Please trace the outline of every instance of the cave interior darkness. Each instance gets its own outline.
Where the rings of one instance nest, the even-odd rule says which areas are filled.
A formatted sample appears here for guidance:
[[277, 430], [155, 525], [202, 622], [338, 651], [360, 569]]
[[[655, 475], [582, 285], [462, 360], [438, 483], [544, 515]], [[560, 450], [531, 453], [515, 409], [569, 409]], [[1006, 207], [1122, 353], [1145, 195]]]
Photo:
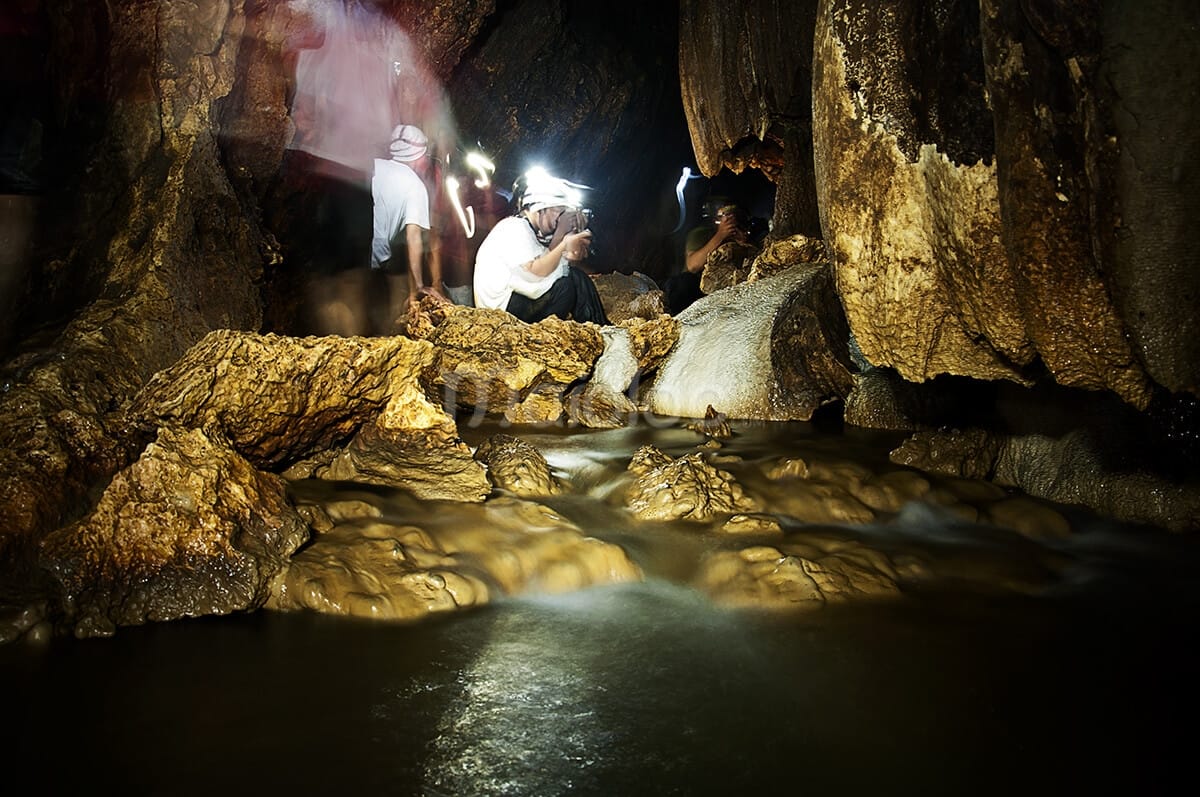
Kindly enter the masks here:
[[[776, 186], [753, 166], [704, 177], [698, 171], [680, 99], [678, 60], [678, 8], [670, 3], [499, 0], [450, 73], [430, 86], [443, 92], [454, 135], [446, 151], [461, 159], [469, 150], [481, 150], [495, 161], [493, 184], [502, 193], [527, 168], [535, 163], [588, 186], [597, 244], [589, 268], [594, 272], [641, 272], [660, 282], [681, 267], [683, 241], [708, 196], [726, 197], [747, 207], [761, 229], [768, 225]], [[95, 177], [97, 159], [122, 159], [120, 138], [111, 129], [114, 91], [124, 91], [106, 65], [110, 20], [98, 6], [86, 6], [93, 28], [67, 62], [55, 61], [70, 28], [86, 24], [83, 16], [66, 21], [59, 6], [43, 0], [24, 0], [6, 6], [0, 17], [0, 98], [6, 107], [0, 144], [0, 194], [8, 195], [4, 302], [10, 315], [0, 342], [10, 356], [21, 340], [49, 336], [100, 291], [104, 276], [75, 251], [95, 215], [122, 211], [87, 199], [88, 194], [116, 196], [121, 187], [110, 178], [91, 192], [79, 189]], [[254, 213], [281, 245], [282, 262], [268, 269], [263, 285], [264, 331], [300, 334], [319, 331], [305, 321], [302, 286], [308, 278], [364, 260], [371, 212], [360, 174], [347, 181], [298, 167], [291, 147], [274, 173], [240, 188], [253, 195]], [[541, 71], [527, 83], [507, 72], [494, 79], [496, 53], [523, 28], [530, 29], [514, 46], [536, 45], [540, 37], [564, 37], [571, 58], [601, 54], [590, 80], [603, 82], [608, 68], [633, 70], [618, 90], [633, 110], [606, 111], [597, 124], [565, 126], [545, 117], [569, 112], [569, 100], [548, 101], [544, 112], [536, 104], [563, 92], [553, 84], [554, 66], [537, 65]], [[218, 138], [230, 164], [238, 155], [228, 149], [247, 146], [224, 112], [229, 99], [217, 101], [217, 118], [229, 124]], [[297, 50], [285, 50], [282, 65], [289, 101], [294, 101]], [[684, 189], [686, 214], [682, 219], [675, 188], [684, 166], [694, 175]], [[395, 19], [417, 13], [396, 0], [377, 3]], [[262, 79], [239, 68], [232, 94], [245, 90], [240, 81]], [[516, 90], [545, 92], [518, 98], [494, 94]], [[487, 231], [481, 227], [466, 248], [472, 252]], [[567, 70], [567, 81], [584, 81], [577, 66]], [[250, 4], [247, 12], [260, 13], [271, 4]], [[517, 89], [493, 85], [493, 79], [510, 80]], [[593, 103], [596, 86], [582, 99]], [[512, 128], [514, 116], [525, 126]]]

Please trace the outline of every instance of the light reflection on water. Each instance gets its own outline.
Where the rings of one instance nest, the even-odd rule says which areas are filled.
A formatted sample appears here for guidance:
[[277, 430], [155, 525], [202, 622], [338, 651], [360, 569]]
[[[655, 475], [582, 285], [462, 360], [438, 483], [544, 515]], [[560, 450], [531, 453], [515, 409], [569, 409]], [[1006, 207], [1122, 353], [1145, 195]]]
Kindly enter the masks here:
[[[979, 560], [1036, 568], [1040, 556], [1065, 557], [1071, 564], [1061, 588], [1036, 595], [996, 594], [945, 586], [898, 603], [837, 607], [796, 615], [723, 610], [686, 585], [687, 565], [709, 543], [666, 523], [651, 536], [603, 498], [636, 446], [649, 441], [677, 456], [696, 444], [691, 432], [641, 429], [574, 435], [551, 431], [529, 437], [565, 477], [596, 486], [548, 502], [596, 535], [625, 545], [651, 576], [646, 583], [593, 588], [565, 595], [509, 598], [474, 612], [410, 626], [273, 612], [120, 630], [114, 639], [0, 647], [5, 769], [48, 793], [83, 790], [154, 794], [232, 793], [474, 795], [817, 793], [1060, 794], [1123, 788], [1146, 794], [1184, 771], [1189, 740], [1177, 731], [1196, 707], [1196, 601], [1191, 591], [1197, 558], [1189, 540], [1094, 521], [1069, 540], [1039, 541], [967, 524], [918, 504], [905, 508], [896, 520], [843, 531], [895, 550], [918, 549], [968, 571]], [[746, 458], [814, 447], [877, 462], [885, 457], [871, 442], [766, 427], [746, 429], [730, 447]], [[430, 511], [418, 500], [368, 491], [398, 516]]]

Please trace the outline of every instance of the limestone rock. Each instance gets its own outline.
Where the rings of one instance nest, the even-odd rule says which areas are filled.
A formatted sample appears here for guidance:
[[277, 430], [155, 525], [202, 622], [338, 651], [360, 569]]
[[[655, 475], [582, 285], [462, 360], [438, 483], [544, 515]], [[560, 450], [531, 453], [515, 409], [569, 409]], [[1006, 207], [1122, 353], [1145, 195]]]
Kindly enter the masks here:
[[1004, 440], [996, 462], [994, 478], [997, 484], [1014, 486], [1031, 495], [1059, 503], [1083, 505], [1120, 520], [1154, 524], [1174, 531], [1189, 532], [1200, 530], [1200, 489], [1193, 479], [1183, 480], [1168, 478], [1147, 468], [1129, 464], [1118, 473], [1109, 464], [1121, 453], [1113, 450], [1087, 430], [1075, 430], [1059, 436], [1044, 434], [1014, 435]]
[[273, 580], [283, 569], [289, 556], [308, 538], [308, 527], [289, 502], [283, 479], [257, 470], [216, 435], [210, 436], [203, 431], [165, 428], [134, 464], [116, 475], [90, 516], [47, 535], [41, 546], [41, 562], [61, 584], [68, 613], [78, 636], [111, 635], [114, 627], [259, 608], [266, 600]]
[[631, 318], [653, 320], [666, 313], [664, 293], [652, 279], [639, 272], [624, 274], [620, 272], [614, 272], [607, 274], [594, 275], [593, 279], [610, 322], [618, 325]]
[[726, 416], [718, 411], [710, 405], [705, 412], [704, 418], [697, 421], [684, 424], [685, 428], [695, 431], [708, 437], [722, 439], [730, 437], [732, 433], [730, 425]]
[[510, 435], [498, 434], [490, 437], [478, 446], [474, 455], [477, 460], [485, 464], [492, 484], [497, 488], [511, 493], [519, 497], [529, 498], [553, 495], [561, 492], [562, 485], [552, 472], [544, 456], [531, 444]]
[[821, 239], [800, 235], [794, 235], [766, 245], [761, 252], [754, 258], [747, 281], [754, 281], [772, 276], [800, 264], [827, 263], [828, 259], [824, 243]]
[[427, 402], [417, 377], [434, 357], [429, 343], [401, 338], [295, 338], [220, 330], [208, 335], [173, 366], [155, 375], [136, 399], [133, 412], [145, 424], [220, 429], [237, 451], [259, 467], [272, 469], [349, 439], [363, 424], [379, 416], [384, 427], [444, 432], [454, 424], [440, 409]]
[[706, 556], [696, 580], [697, 585], [719, 603], [735, 607], [812, 609], [828, 604], [865, 600], [895, 599], [900, 597], [898, 569], [886, 556], [859, 543], [850, 542], [822, 549], [804, 544], [782, 544], [778, 546], [754, 546], [738, 551], [719, 551]]
[[390, 429], [378, 422], [363, 425], [347, 447], [338, 452], [327, 464], [314, 467], [310, 476], [327, 480], [350, 481], [403, 488], [419, 498], [477, 502], [484, 500], [491, 490], [484, 468], [473, 458], [469, 449], [453, 432], [447, 434], [438, 429], [426, 430]]
[[628, 332], [631, 351], [637, 359], [639, 371], [644, 374], [656, 370], [679, 339], [680, 322], [672, 316], [663, 314], [651, 320], [629, 319], [619, 325]]
[[[0, 398], [0, 527], [0, 558], [11, 548], [31, 549], [42, 535], [90, 509], [93, 488], [130, 463], [149, 440], [126, 429], [122, 415], [128, 400], [154, 372], [169, 365], [212, 328], [258, 328], [263, 318], [258, 286], [270, 247], [228, 181], [217, 142], [216, 111], [235, 80], [243, 17], [241, 5], [220, 2], [199, 4], [135, 3], [112, 13], [98, 7], [72, 8], [69, 33], [51, 40], [57, 110], [69, 124], [68, 146], [55, 152], [55, 171], [71, 181], [60, 190], [70, 201], [43, 215], [43, 243], [52, 245], [44, 268], [29, 283], [39, 294], [25, 298], [54, 312], [82, 307], [56, 340], [40, 347], [44, 354], [18, 371]], [[103, 122], [87, 106], [107, 96]]]
[[583, 386], [572, 389], [567, 398], [565, 408], [570, 422], [591, 428], [617, 428], [632, 424], [637, 418], [637, 407], [626, 393], [639, 371], [639, 362], [632, 350], [632, 340], [628, 330], [613, 325], [601, 329], [605, 344], [604, 351], [596, 362], [590, 380]]
[[[940, 17], [923, 13], [921, 3], [898, 3], [888, 15], [871, 14], [856, 0], [824, 0], [818, 12], [814, 57], [821, 65], [814, 82], [814, 146], [822, 225], [849, 324], [865, 356], [873, 365], [894, 367], [905, 380], [920, 383], [942, 373], [1029, 384], [1039, 375], [1039, 359], [1060, 384], [1097, 390], [1110, 389], [1135, 406], [1146, 407], [1149, 387], [1112, 300], [1098, 244], [1111, 236], [1114, 220], [1097, 211], [1097, 168], [1107, 157], [1102, 141], [1091, 141], [1099, 113], [1088, 63], [1096, 39], [1090, 14], [1065, 20], [1054, 48], [1020, 8], [985, 2], [977, 18], [962, 6]], [[931, 71], [911, 42], [937, 39], [947, 66]], [[1062, 95], [1075, 98], [1061, 113], [1051, 111]], [[947, 25], [960, 33], [944, 35]]]
[[639, 518], [659, 520], [687, 519], [704, 521], [716, 515], [750, 512], [758, 507], [729, 472], [717, 468], [707, 462], [701, 454], [695, 453], [673, 460], [661, 452], [642, 450], [637, 451], [629, 469], [637, 477], [626, 489], [626, 500], [632, 512]]
[[974, 479], [986, 479], [991, 476], [1004, 441], [980, 429], [969, 429], [961, 431], [920, 431], [910, 437], [889, 455], [893, 462], [932, 472]]
[[[285, 576], [279, 580], [267, 607], [282, 610], [305, 610], [378, 619], [416, 620], [432, 613], [465, 609], [489, 603], [498, 596], [532, 593], [559, 593], [595, 585], [642, 580], [642, 573], [621, 548], [587, 536], [577, 527], [545, 506], [517, 498], [497, 498], [482, 504], [452, 504], [431, 516], [426, 505], [393, 508], [391, 513], [400, 515], [400, 522], [353, 522], [334, 527], [294, 557]], [[419, 526], [409, 514], [422, 514]]]
[[567, 417], [571, 423], [589, 428], [602, 429], [619, 428], [633, 424], [639, 415], [636, 404], [623, 393], [603, 384], [589, 381], [586, 385], [573, 389], [567, 397], [565, 405]]
[[[441, 396], [444, 405], [501, 417], [537, 392], [543, 400], [558, 399], [558, 412], [553, 415], [555, 419], [562, 414], [561, 397], [569, 387], [587, 377], [603, 350], [603, 340], [597, 326], [552, 318], [529, 325], [504, 311], [463, 308], [448, 316], [429, 338], [435, 349], [434, 361], [424, 370], [423, 381], [431, 394]], [[550, 415], [540, 412], [535, 419]]]
[[710, 404], [733, 419], [808, 420], [821, 405], [843, 397], [851, 390], [851, 365], [848, 348], [849, 336], [828, 269], [821, 266], [798, 266], [774, 277], [736, 286], [699, 300], [678, 315], [681, 337], [660, 369], [645, 399], [650, 410], [659, 414], [702, 418]]
[[819, 233], [813, 178], [812, 138], [813, 34], [816, 3], [745, 0], [735, 4], [718, 0], [687, 0], [679, 5], [679, 69], [682, 99], [698, 167], [703, 174], [713, 177], [725, 167], [737, 174], [748, 168], [757, 168], [777, 185], [772, 228], [775, 234], [786, 236], [796, 232]]
[[701, 274], [700, 288], [703, 293], [710, 294], [748, 280], [751, 271], [751, 267], [760, 250], [754, 245], [730, 241], [722, 244], [708, 256]]

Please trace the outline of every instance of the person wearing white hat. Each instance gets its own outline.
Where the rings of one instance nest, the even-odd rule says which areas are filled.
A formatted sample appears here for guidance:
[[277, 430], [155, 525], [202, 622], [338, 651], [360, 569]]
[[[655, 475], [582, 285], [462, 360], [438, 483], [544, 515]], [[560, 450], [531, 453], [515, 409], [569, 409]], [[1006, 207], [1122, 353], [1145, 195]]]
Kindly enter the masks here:
[[541, 169], [527, 173], [524, 187], [516, 190], [514, 197], [518, 213], [496, 223], [477, 251], [473, 284], [476, 307], [505, 310], [530, 324], [552, 316], [605, 325], [610, 325], [591, 277], [574, 265], [587, 257], [592, 237], [580, 208], [583, 186], [551, 176]]
[[[429, 191], [417, 171], [428, 156], [429, 143], [425, 134], [416, 126], [403, 124], [393, 128], [389, 159], [375, 159], [371, 185], [374, 208], [371, 253], [371, 268], [384, 271], [388, 276], [392, 322], [404, 312], [401, 299], [405, 297], [410, 305], [416, 302], [418, 294], [425, 286], [423, 275], [423, 232], [431, 229]], [[441, 293], [441, 269], [436, 261], [431, 261], [430, 290]], [[407, 264], [393, 263], [396, 248], [402, 230]]]

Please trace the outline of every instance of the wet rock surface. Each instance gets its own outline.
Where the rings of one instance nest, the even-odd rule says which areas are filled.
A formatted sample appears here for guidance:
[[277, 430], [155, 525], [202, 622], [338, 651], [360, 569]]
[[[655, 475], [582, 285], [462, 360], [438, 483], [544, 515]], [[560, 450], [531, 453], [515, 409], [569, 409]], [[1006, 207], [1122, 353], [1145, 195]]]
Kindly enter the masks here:
[[511, 435], [499, 434], [491, 437], [478, 446], [474, 454], [475, 458], [487, 465], [489, 478], [496, 488], [524, 498], [550, 495], [561, 492], [562, 486], [554, 475], [541, 452], [527, 442]]
[[418, 525], [375, 519], [372, 515], [411, 515], [416, 505], [389, 507], [385, 499], [367, 502], [379, 509], [364, 516], [345, 518], [295, 556], [268, 603], [268, 609], [304, 610], [377, 619], [418, 620], [431, 614], [479, 607], [506, 595], [553, 594], [598, 585], [642, 580], [642, 572], [621, 548], [587, 536], [582, 530], [549, 508], [530, 501], [513, 498], [496, 498], [482, 505], [455, 504]]
[[702, 418], [710, 405], [730, 418], [808, 420], [819, 407], [848, 393], [852, 384], [845, 322], [826, 267], [798, 265], [772, 278], [741, 284], [703, 298], [679, 314], [680, 339], [660, 368], [645, 403], [657, 414]]
[[308, 526], [289, 502], [283, 478], [258, 471], [218, 436], [198, 430], [178, 431], [166, 428], [133, 465], [117, 474], [94, 510], [85, 519], [49, 534], [41, 545], [41, 563], [61, 585], [62, 607], [77, 636], [109, 635], [119, 626], [255, 609], [266, 601], [273, 579], [285, 568], [288, 558], [309, 536]]

